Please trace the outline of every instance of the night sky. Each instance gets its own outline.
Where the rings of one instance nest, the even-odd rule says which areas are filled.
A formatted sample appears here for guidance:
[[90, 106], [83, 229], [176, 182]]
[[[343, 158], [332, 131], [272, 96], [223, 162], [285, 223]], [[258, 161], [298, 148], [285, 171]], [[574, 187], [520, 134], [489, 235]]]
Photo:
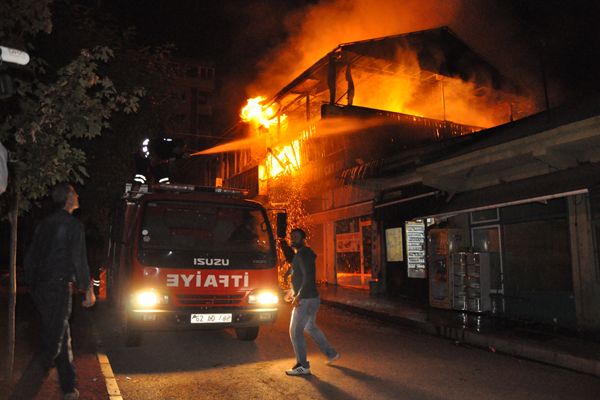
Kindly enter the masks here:
[[[561, 0], [484, 0], [480, 1], [438, 0], [375, 1], [359, 0], [317, 1], [247, 0], [209, 1], [179, 0], [175, 1], [105, 0], [102, 5], [124, 26], [136, 25], [141, 43], [154, 44], [172, 42], [177, 46], [177, 55], [214, 61], [216, 65], [218, 90], [216, 107], [232, 121], [245, 98], [262, 94], [271, 95], [324, 54], [340, 43], [448, 25], [468, 44], [520, 86], [532, 92], [539, 104], [543, 104], [542, 70], [547, 76], [551, 107], [600, 90], [600, 76], [596, 59], [600, 59], [600, 6], [598, 2], [578, 0], [566, 2]], [[312, 46], [310, 42], [321, 41], [330, 36], [330, 41], [321, 48]], [[396, 25], [382, 20], [395, 13]], [[294, 49], [294, 57], [289, 58], [290, 48]]]

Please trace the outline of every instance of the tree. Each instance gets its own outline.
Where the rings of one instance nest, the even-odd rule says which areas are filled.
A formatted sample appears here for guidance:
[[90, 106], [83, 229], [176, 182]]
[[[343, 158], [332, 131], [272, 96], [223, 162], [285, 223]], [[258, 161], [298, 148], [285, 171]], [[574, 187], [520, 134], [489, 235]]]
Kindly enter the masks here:
[[[113, 52], [109, 48], [100, 46], [89, 50], [82, 50], [77, 57], [58, 70], [45, 72], [47, 64], [35, 58], [25, 70], [19, 71], [16, 81], [17, 93], [4, 110], [10, 110], [0, 117], [0, 140], [9, 150], [11, 159], [8, 191], [0, 199], [0, 214], [8, 216], [11, 227], [10, 264], [9, 339], [7, 376], [11, 378], [14, 360], [16, 291], [16, 259], [18, 218], [21, 213], [29, 209], [31, 202], [42, 198], [51, 186], [59, 182], [70, 181], [82, 182], [87, 173], [85, 166], [86, 153], [75, 145], [80, 140], [88, 140], [98, 136], [109, 127], [109, 121], [114, 112], [121, 110], [128, 114], [136, 111], [143, 91], [137, 88], [130, 93], [120, 92], [109, 78], [99, 73], [99, 66], [113, 57]], [[0, 40], [5, 40], [11, 44], [25, 43], [30, 52], [33, 47], [29, 41], [41, 30], [49, 31], [50, 23], [49, 1], [21, 0], [6, 0], [0, 4], [0, 20], [8, 22], [3, 26]]]
[[114, 52], [114, 60], [102, 66], [102, 70], [109, 75], [116, 86], [125, 90], [132, 90], [136, 87], [144, 87], [146, 94], [139, 102], [139, 111], [134, 115], [116, 114], [111, 120], [111, 127], [93, 141], [82, 140], [79, 144], [88, 156], [86, 185], [79, 191], [82, 204], [81, 217], [87, 222], [93, 222], [99, 229], [104, 239], [108, 234], [108, 215], [115, 199], [122, 195], [126, 182], [131, 182], [135, 170], [133, 155], [139, 149], [142, 138], [164, 136], [166, 127], [170, 123], [181, 101], [180, 93], [175, 93], [174, 75], [182, 73], [172, 57], [174, 46], [170, 44], [155, 46], [143, 45], [134, 28], [123, 24], [111, 15], [104, 2], [92, 2], [55, 0], [53, 10], [54, 28], [51, 42], [49, 36], [43, 43], [41, 51], [50, 50], [47, 58], [58, 59], [69, 59], [80, 47], [91, 48], [100, 44], [108, 45]]

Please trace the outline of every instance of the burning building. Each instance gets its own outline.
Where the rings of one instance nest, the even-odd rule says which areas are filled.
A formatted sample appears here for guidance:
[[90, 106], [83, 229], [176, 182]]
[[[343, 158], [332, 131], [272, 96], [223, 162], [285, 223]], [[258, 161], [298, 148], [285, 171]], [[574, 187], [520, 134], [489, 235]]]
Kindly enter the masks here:
[[[575, 121], [597, 115], [596, 110], [549, 112], [524, 119], [535, 108], [510, 82], [446, 28], [435, 29], [339, 45], [270, 98], [252, 98], [241, 115], [248, 122], [239, 133], [239, 139], [202, 152], [220, 154], [217, 174], [226, 186], [246, 188], [269, 207], [288, 209], [291, 224], [309, 228], [310, 245], [317, 252], [317, 278], [328, 283], [405, 295], [438, 307], [474, 311], [492, 311], [489, 299], [495, 298], [494, 311], [536, 319], [574, 324], [585, 318], [587, 326], [600, 325], [599, 314], [573, 302], [574, 294], [583, 293], [583, 301], [600, 298], [600, 285], [575, 279], [579, 271], [597, 268], [571, 259], [579, 240], [591, 245], [591, 236], [578, 237], [577, 219], [592, 220], [580, 203], [595, 183], [590, 180], [597, 168], [594, 164], [581, 171], [581, 163], [595, 163], [598, 135], [587, 128], [573, 128]], [[449, 270], [452, 259], [432, 259], [435, 243], [426, 244], [427, 237], [446, 243], [451, 232], [460, 232], [458, 246], [468, 259], [472, 253], [486, 253], [488, 278], [484, 304], [463, 287], [453, 295]], [[526, 242], [550, 256], [539, 262], [528, 261], [527, 250], [517, 244]], [[433, 280], [435, 266], [443, 265], [446, 279]], [[548, 240], [535, 240], [526, 232], [542, 231]], [[431, 295], [444, 292], [446, 301], [431, 301]], [[524, 310], [524, 304], [539, 304], [535, 311]], [[430, 232], [435, 231], [446, 233], [444, 241]], [[547, 271], [548, 282], [534, 278]], [[549, 174], [561, 172], [556, 183]], [[562, 156], [561, 150], [567, 151], [577, 156]], [[592, 251], [582, 255], [593, 259]], [[550, 207], [537, 207], [540, 201]], [[542, 299], [553, 299], [547, 306]]]
[[251, 98], [241, 117], [248, 122], [243, 138], [202, 152], [222, 154], [217, 173], [227, 186], [246, 188], [272, 206], [290, 208], [290, 201], [296, 200], [291, 222], [311, 226], [312, 244], [319, 255], [319, 279], [366, 288], [380, 270], [379, 235], [373, 220], [374, 200], [379, 194], [378, 190], [346, 184], [349, 180], [372, 173], [378, 169], [382, 160], [406, 149], [465, 135], [518, 118], [529, 105], [503, 76], [446, 28], [434, 29], [340, 45], [320, 59], [271, 98]]

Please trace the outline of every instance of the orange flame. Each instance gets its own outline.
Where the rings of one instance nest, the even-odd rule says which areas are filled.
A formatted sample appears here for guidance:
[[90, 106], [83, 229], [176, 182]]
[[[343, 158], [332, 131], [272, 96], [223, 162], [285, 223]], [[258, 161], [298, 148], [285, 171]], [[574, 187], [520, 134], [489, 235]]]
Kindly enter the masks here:
[[268, 149], [269, 153], [266, 161], [266, 165], [269, 177], [276, 177], [282, 174], [288, 173], [293, 174], [298, 172], [301, 163], [300, 154], [300, 140], [294, 140], [293, 142], [278, 149]]
[[257, 127], [263, 126], [268, 129], [271, 126], [277, 123], [277, 119], [275, 117], [275, 112], [271, 106], [266, 106], [262, 104], [266, 99], [264, 96], [258, 96], [247, 100], [247, 104], [243, 107], [240, 115], [243, 121], [253, 123]]

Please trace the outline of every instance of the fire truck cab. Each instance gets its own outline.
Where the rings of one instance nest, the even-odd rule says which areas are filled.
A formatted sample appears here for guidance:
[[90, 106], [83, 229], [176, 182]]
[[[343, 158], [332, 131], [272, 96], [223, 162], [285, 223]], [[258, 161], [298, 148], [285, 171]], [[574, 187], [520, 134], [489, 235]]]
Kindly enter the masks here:
[[140, 344], [143, 331], [175, 328], [196, 329], [234, 328], [239, 340], [255, 340], [258, 334], [260, 325], [273, 323], [278, 315], [279, 291], [275, 242], [267, 212], [259, 203], [245, 199], [240, 191], [220, 188], [165, 184], [127, 191], [114, 210], [109, 243], [106, 287], [108, 302], [119, 308], [127, 346], [136, 346]]

